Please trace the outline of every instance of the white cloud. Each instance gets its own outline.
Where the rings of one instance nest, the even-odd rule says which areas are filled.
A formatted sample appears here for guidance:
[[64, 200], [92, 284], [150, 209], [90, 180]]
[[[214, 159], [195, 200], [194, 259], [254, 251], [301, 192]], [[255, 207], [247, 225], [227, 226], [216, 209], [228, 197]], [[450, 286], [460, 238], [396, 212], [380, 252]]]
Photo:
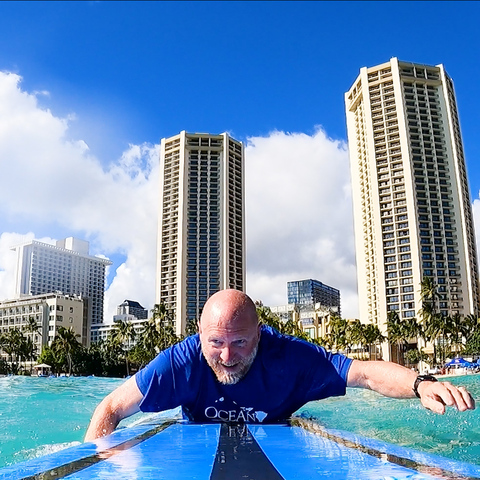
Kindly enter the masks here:
[[[22, 91], [18, 74], [0, 73], [0, 166], [4, 180], [0, 193], [0, 218], [15, 219], [15, 225], [24, 225], [24, 232], [31, 232], [33, 225], [42, 224], [52, 237], [80, 236], [91, 241], [91, 253], [124, 258], [122, 265], [114, 265], [115, 275], [106, 295], [106, 319], [110, 319], [117, 305], [127, 298], [139, 301], [147, 308], [152, 308], [154, 300], [158, 198], [158, 145], [131, 145], [118, 161], [106, 167], [91, 153], [83, 140], [69, 141], [69, 123], [75, 121], [75, 113], [61, 119], [37, 103], [37, 94]], [[341, 142], [330, 140], [320, 128], [314, 135], [274, 132], [268, 136], [249, 138], [246, 154], [246, 199], [248, 247], [247, 288], [252, 297], [273, 305], [286, 302], [286, 281], [305, 278], [314, 278], [340, 289], [344, 315], [356, 316], [356, 287], [348, 161], [346, 146]], [[11, 297], [15, 262], [9, 247], [22, 239], [21, 233], [7, 233], [4, 227], [0, 242], [0, 298]], [[24, 239], [32, 239], [36, 235], [28, 233]]]
[[353, 221], [348, 154], [345, 143], [328, 138], [324, 131], [320, 128], [311, 136], [301, 133], [274, 132], [267, 137], [250, 137], [246, 151], [247, 271], [247, 291], [256, 300], [261, 300], [268, 305], [285, 304], [287, 299], [286, 286], [288, 281], [312, 278], [339, 289], [342, 297], [342, 314], [348, 318], [358, 316], [353, 235]]
[[[74, 113], [62, 119], [38, 104], [39, 92], [29, 93], [21, 89], [19, 75], [0, 72], [0, 167], [3, 179], [0, 192], [0, 299], [11, 298], [14, 292], [15, 255], [9, 247], [34, 238], [51, 243], [57, 238], [74, 235], [91, 241], [91, 253], [125, 259], [112, 266], [114, 277], [106, 293], [106, 319], [111, 318], [117, 305], [127, 298], [138, 301], [148, 308], [153, 307], [155, 282], [159, 157], [158, 145], [131, 145], [115, 163], [105, 166], [91, 152], [83, 140], [70, 141], [69, 123], [77, 121]], [[349, 162], [345, 143], [330, 139], [320, 127], [314, 134], [274, 132], [264, 137], [253, 137], [248, 140], [246, 158], [247, 292], [269, 306], [286, 303], [287, 281], [314, 278], [341, 290], [343, 316], [358, 317]], [[480, 251], [480, 198], [476, 198], [473, 205], [478, 247]], [[41, 239], [34, 231], [39, 224], [49, 237]]]
[[[111, 267], [116, 273], [106, 295], [106, 319], [111, 318], [117, 305], [127, 298], [138, 301], [150, 310], [154, 301], [158, 199], [159, 145], [131, 145], [116, 162], [105, 167], [89, 150], [84, 141], [69, 141], [69, 123], [75, 121], [75, 113], [61, 119], [38, 104], [36, 94], [22, 91], [18, 75], [0, 72], [0, 167], [3, 181], [0, 190], [0, 217], [4, 222], [0, 229], [0, 298], [11, 298], [14, 291], [15, 256], [10, 246], [35, 238], [51, 243], [56, 239], [74, 235], [91, 241], [91, 253], [125, 259]], [[320, 127], [314, 134], [274, 132], [264, 137], [252, 137], [247, 141], [246, 160], [247, 292], [269, 306], [286, 303], [287, 281], [314, 278], [341, 290], [343, 317], [358, 317], [349, 163], [346, 143], [330, 139]], [[480, 197], [473, 204], [478, 243], [480, 247]], [[50, 237], [43, 239], [32, 233], [35, 225], [41, 225]], [[15, 225], [16, 230], [9, 229], [8, 223]]]
[[[74, 235], [91, 240], [91, 254], [101, 253], [109, 256], [119, 252], [127, 258], [117, 269], [116, 275], [106, 295], [107, 319], [114, 313], [116, 305], [128, 297], [138, 301], [148, 308], [153, 304], [156, 243], [156, 224], [158, 205], [158, 146], [132, 145], [117, 162], [105, 168], [90, 152], [84, 141], [68, 141], [66, 136], [72, 116], [67, 119], [58, 118], [38, 105], [36, 95], [21, 91], [19, 75], [0, 72], [0, 167], [4, 181], [0, 190], [0, 217], [24, 224], [26, 232], [31, 231], [31, 223], [51, 226], [52, 234], [59, 238]], [[0, 243], [0, 299], [11, 296], [15, 262], [8, 248], [23, 236], [13, 233], [3, 233]], [[24, 239], [34, 239], [34, 234], [28, 233]]]

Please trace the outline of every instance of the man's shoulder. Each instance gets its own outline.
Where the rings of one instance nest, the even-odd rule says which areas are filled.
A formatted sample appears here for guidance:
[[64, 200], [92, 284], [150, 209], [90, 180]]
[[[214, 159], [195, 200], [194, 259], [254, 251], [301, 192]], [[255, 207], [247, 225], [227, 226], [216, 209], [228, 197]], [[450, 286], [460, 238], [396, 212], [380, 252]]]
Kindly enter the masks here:
[[277, 349], [283, 352], [288, 351], [292, 351], [293, 353], [301, 351], [305, 353], [310, 352], [313, 354], [318, 354], [325, 355], [326, 352], [324, 348], [300, 338], [280, 333], [275, 329], [267, 325], [261, 325], [261, 342], [268, 351]]
[[187, 337], [179, 343], [175, 344], [171, 347], [171, 351], [174, 357], [180, 356], [186, 358], [193, 359], [197, 358], [201, 351], [200, 339], [198, 333]]

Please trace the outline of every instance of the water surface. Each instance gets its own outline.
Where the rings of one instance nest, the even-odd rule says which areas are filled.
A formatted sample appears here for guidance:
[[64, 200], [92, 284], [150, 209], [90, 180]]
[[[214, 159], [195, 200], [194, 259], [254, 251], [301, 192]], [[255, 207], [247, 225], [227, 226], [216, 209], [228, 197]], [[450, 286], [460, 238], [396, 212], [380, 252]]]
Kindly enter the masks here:
[[[90, 377], [70, 378], [35, 378], [13, 376], [0, 378], [0, 467], [42, 455], [82, 442], [92, 414], [98, 402], [125, 380]], [[417, 399], [401, 400], [385, 398], [373, 392], [359, 389], [348, 389], [345, 397], [332, 398], [318, 402], [311, 402], [297, 413], [314, 418], [321, 424], [329, 428], [351, 431], [358, 434], [480, 465], [480, 409], [463, 413], [450, 409], [442, 416], [425, 411]], [[480, 400], [480, 375], [453, 378], [452, 383], [466, 385], [476, 398]], [[146, 414], [139, 414], [121, 423], [127, 426], [139, 421]]]

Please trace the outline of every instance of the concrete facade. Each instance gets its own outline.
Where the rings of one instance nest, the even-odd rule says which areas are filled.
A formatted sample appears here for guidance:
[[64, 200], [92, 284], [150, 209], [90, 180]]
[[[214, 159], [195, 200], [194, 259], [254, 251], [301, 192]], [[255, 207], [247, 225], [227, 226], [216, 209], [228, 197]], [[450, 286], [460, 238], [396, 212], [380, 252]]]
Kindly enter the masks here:
[[280, 318], [284, 322], [291, 321], [297, 324], [310, 338], [314, 339], [323, 337], [324, 338], [330, 333], [329, 322], [332, 314], [338, 315], [338, 307], [327, 307], [321, 303], [301, 304], [289, 304], [270, 307], [270, 310]]
[[177, 334], [184, 333], [187, 321], [198, 320], [205, 301], [214, 293], [227, 287], [245, 291], [244, 165], [244, 145], [225, 134], [215, 135], [197, 133], [193, 134], [183, 131], [178, 135], [162, 140], [161, 147], [159, 233], [158, 238], [156, 292], [156, 304], [163, 303], [172, 315]]
[[[403, 62], [393, 57], [389, 62], [370, 68], [362, 68], [358, 77], [345, 96], [354, 206], [354, 214], [360, 318], [363, 323], [374, 322], [385, 335], [387, 314], [395, 310], [402, 319], [417, 316], [421, 309], [420, 284], [424, 277], [433, 278], [440, 295], [438, 306], [442, 314], [479, 315], [479, 293], [478, 266], [470, 197], [453, 83], [442, 65], [432, 66]], [[384, 352], [384, 358], [389, 359], [388, 352]]]

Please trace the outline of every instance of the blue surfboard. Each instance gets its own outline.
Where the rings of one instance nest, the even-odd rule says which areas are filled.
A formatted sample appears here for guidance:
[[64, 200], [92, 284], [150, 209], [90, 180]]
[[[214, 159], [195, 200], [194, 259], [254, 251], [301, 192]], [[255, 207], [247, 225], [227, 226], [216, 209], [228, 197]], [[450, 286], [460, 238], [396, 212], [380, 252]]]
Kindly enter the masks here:
[[176, 420], [161, 421], [117, 430], [109, 436], [19, 464], [0, 469], [0, 480], [104, 479], [126, 480], [171, 479], [238, 480], [347, 479], [356, 480], [437, 479], [480, 480], [480, 466], [460, 462], [362, 437], [348, 432], [325, 429], [312, 422], [298, 418], [287, 424], [264, 425], [260, 424], [194, 424]]

